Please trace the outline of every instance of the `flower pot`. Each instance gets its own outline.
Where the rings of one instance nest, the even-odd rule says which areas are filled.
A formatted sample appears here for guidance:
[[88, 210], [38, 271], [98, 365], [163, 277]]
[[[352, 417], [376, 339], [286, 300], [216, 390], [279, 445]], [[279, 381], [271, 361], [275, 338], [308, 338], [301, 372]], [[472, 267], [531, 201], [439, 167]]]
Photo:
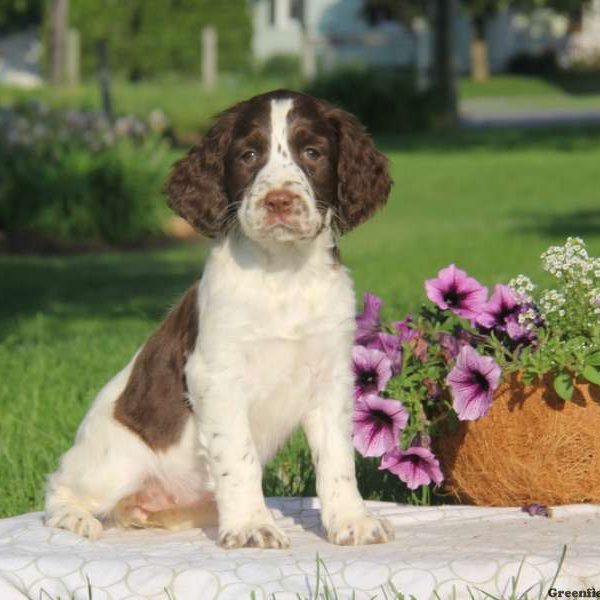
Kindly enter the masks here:
[[488, 414], [477, 421], [463, 421], [452, 431], [449, 425], [436, 442], [436, 450], [446, 479], [445, 489], [461, 501], [478, 505], [501, 506], [520, 506], [533, 503], [552, 505], [588, 502], [600, 503], [600, 387], [578, 381], [572, 400], [565, 402], [556, 395], [549, 380], [534, 386], [524, 386], [516, 375], [512, 380], [499, 388]]

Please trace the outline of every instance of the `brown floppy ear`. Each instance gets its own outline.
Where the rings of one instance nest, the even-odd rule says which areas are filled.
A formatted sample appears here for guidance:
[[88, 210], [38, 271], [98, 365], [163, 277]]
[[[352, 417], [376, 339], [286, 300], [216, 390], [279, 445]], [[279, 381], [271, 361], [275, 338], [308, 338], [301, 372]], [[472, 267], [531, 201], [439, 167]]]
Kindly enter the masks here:
[[225, 156], [231, 140], [236, 108], [227, 111], [219, 116], [216, 122], [202, 139], [199, 145], [191, 149], [186, 156], [173, 165], [170, 176], [165, 187], [169, 207], [190, 223], [194, 228], [207, 237], [216, 237], [226, 230], [228, 202], [224, 187]]
[[338, 189], [336, 227], [340, 234], [346, 233], [371, 217], [375, 211], [384, 205], [387, 200], [392, 183], [389, 173], [388, 160], [382, 153], [377, 150], [370, 136], [355, 116], [343, 110], [335, 108], [329, 112], [329, 120], [337, 131], [338, 139], [338, 161], [337, 165]]

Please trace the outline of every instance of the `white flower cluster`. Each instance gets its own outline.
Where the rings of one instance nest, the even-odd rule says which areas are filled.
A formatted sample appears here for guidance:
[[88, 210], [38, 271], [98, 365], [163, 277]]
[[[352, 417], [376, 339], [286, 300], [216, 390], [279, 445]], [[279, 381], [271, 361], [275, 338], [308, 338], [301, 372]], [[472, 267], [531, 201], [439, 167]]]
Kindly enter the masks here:
[[533, 308], [529, 308], [519, 313], [517, 318], [519, 325], [523, 326], [527, 330], [532, 330], [537, 322], [538, 322], [539, 316]]
[[583, 240], [577, 237], [569, 237], [563, 246], [552, 246], [541, 255], [544, 269], [557, 278], [565, 280], [565, 286], [569, 288], [579, 284], [588, 287], [592, 287], [595, 279], [600, 278], [600, 258], [593, 258], [589, 256]]
[[560, 290], [548, 290], [542, 294], [539, 305], [544, 319], [549, 315], [565, 316], [567, 306], [570, 311], [574, 306], [570, 299], [580, 297], [588, 308], [584, 309], [586, 316], [586, 326], [592, 327], [593, 323], [588, 319], [597, 320], [600, 315], [600, 258], [590, 257], [586, 249], [584, 241], [577, 237], [569, 237], [563, 246], [552, 246], [542, 254], [543, 268], [552, 275], [563, 282], [560, 286]]
[[600, 288], [591, 289], [588, 295], [589, 300], [593, 310], [593, 313], [600, 316]]
[[541, 316], [545, 319], [552, 314], [558, 314], [559, 317], [564, 317], [566, 313], [564, 307], [566, 303], [566, 298], [564, 294], [557, 290], [545, 290], [542, 294], [539, 301]]
[[518, 297], [521, 300], [525, 302], [529, 302], [532, 300], [531, 295], [536, 286], [527, 275], [520, 274], [516, 277], [510, 280], [508, 285]]

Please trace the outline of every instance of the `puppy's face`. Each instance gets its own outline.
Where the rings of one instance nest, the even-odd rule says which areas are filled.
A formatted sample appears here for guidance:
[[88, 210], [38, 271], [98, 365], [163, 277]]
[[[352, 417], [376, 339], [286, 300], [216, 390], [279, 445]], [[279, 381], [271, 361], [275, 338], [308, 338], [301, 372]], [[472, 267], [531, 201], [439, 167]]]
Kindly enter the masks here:
[[236, 228], [258, 242], [287, 242], [313, 238], [330, 225], [340, 234], [358, 225], [385, 202], [391, 185], [386, 160], [377, 150], [356, 119], [347, 113], [306, 95], [282, 91], [255, 97], [233, 107], [221, 115], [198, 147], [191, 150], [183, 160], [176, 164], [167, 186], [169, 205], [207, 236], [216, 237]]
[[333, 130], [310, 101], [296, 102], [290, 98], [273, 98], [261, 103], [250, 104], [239, 116], [226, 160], [226, 189], [229, 199], [239, 199], [237, 217], [241, 228], [247, 236], [256, 240], [290, 241], [315, 237], [323, 227], [329, 211], [334, 205], [337, 184], [335, 135]]

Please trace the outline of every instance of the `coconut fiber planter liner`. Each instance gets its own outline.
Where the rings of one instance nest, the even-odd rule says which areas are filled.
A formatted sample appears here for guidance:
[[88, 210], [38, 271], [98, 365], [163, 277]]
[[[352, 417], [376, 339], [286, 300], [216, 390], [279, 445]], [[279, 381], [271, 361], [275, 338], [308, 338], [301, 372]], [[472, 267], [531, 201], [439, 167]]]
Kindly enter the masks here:
[[444, 484], [447, 491], [463, 502], [492, 506], [520, 506], [533, 503], [556, 505], [590, 502], [600, 504], [600, 387], [582, 382], [576, 386], [572, 400], [564, 401], [556, 395], [549, 380], [538, 386], [524, 386], [515, 376], [511, 382], [503, 385], [498, 391], [487, 415], [476, 421], [458, 423], [458, 428], [451, 431], [449, 427], [437, 440], [437, 452], [446, 479]]

